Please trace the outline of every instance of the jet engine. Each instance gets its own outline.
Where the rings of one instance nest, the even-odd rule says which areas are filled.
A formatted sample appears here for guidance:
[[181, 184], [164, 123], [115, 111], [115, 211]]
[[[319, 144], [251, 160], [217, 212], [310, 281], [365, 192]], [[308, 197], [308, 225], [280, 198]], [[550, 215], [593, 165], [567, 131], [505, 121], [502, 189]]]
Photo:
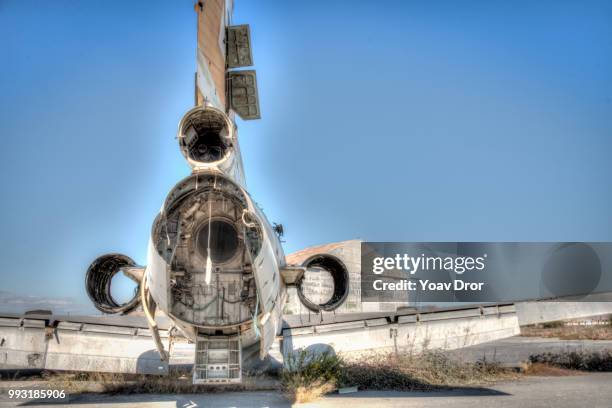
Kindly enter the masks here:
[[89, 297], [96, 308], [104, 313], [111, 314], [121, 313], [126, 314], [138, 307], [140, 303], [139, 287], [137, 287], [133, 298], [127, 302], [120, 304], [113, 297], [111, 291], [112, 278], [118, 273], [122, 272], [139, 284], [142, 276], [143, 269], [137, 266], [135, 262], [127, 256], [121, 254], [113, 253], [98, 257], [89, 267], [86, 274], [86, 289]]
[[[338, 258], [330, 254], [317, 254], [305, 260], [302, 264], [305, 268], [305, 272], [297, 282], [296, 286], [298, 296], [302, 304], [313, 312], [328, 311], [333, 311], [343, 304], [347, 297], [349, 292], [349, 273], [344, 263]], [[327, 299], [319, 299], [315, 301], [313, 295], [325, 288], [326, 286], [330, 295]], [[318, 284], [312, 284], [313, 276], [318, 276]], [[320, 276], [327, 276], [327, 279], [321, 279]]]

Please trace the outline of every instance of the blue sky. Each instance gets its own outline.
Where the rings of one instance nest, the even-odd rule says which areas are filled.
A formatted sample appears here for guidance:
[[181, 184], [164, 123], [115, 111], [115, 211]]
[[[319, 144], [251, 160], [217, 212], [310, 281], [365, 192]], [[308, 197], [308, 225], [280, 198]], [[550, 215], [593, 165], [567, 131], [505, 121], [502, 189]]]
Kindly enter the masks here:
[[[321, 243], [357, 238], [375, 241], [612, 241], [612, 216], [612, 2], [516, 1], [387, 1], [235, 1], [234, 24], [250, 23], [263, 119], [238, 123], [249, 189], [271, 220], [285, 224], [286, 252]], [[1, 290], [37, 296], [71, 296], [85, 303], [84, 274], [93, 258], [107, 252], [122, 252], [143, 263], [151, 224], [169, 188], [190, 172], [173, 139], [182, 114], [192, 106], [195, 63], [195, 15], [191, 1], [107, 2], [28, 2], [0, 0], [0, 167], [1, 203], [0, 270]]]

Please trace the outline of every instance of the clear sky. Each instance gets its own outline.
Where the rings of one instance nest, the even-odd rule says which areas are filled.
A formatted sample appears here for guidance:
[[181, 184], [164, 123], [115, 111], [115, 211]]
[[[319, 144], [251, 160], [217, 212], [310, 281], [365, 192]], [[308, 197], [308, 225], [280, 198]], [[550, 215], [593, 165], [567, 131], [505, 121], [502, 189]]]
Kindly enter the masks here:
[[[235, 0], [234, 24], [250, 23], [263, 119], [238, 123], [249, 190], [272, 221], [284, 223], [287, 253], [310, 245], [356, 238], [374, 241], [612, 241], [612, 3], [608, 1], [262, 1]], [[151, 223], [171, 186], [190, 173], [175, 142], [176, 127], [183, 113], [193, 105], [195, 58], [195, 14], [191, 1], [0, 1], [0, 184], [2, 189], [0, 251], [0, 290], [39, 296], [71, 296], [85, 303], [84, 274], [91, 260], [105, 252], [122, 252], [144, 264]]]

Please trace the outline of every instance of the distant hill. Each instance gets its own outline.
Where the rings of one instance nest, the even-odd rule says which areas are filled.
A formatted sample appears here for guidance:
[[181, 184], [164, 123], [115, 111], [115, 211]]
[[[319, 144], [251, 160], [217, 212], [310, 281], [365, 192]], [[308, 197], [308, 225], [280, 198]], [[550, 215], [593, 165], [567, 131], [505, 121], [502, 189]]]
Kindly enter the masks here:
[[95, 309], [93, 305], [81, 304], [77, 303], [74, 299], [68, 298], [63, 298], [43, 297], [20, 295], [5, 291], [0, 291], [0, 313], [23, 313], [29, 310], [49, 310], [58, 315], [68, 314], [81, 315], [100, 315], [100, 312]]

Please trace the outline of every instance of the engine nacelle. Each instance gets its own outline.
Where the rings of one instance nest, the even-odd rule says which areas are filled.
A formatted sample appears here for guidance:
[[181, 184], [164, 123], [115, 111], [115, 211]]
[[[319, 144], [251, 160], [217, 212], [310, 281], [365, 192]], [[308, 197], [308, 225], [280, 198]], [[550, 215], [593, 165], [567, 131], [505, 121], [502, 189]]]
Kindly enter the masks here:
[[211, 106], [206, 105], [196, 107], [188, 111], [183, 117], [179, 124], [177, 136], [181, 152], [194, 172], [211, 171], [219, 171], [241, 186], [245, 188], [244, 172], [235, 125], [227, 114]]
[[140, 305], [139, 286], [136, 288], [134, 296], [130, 301], [120, 304], [112, 297], [111, 290], [112, 279], [117, 273], [124, 272], [135, 281], [139, 280], [133, 270], [138, 270], [142, 271], [130, 257], [121, 254], [113, 253], [98, 257], [89, 267], [86, 276], [86, 287], [87, 293], [96, 308], [104, 313], [111, 314], [121, 313], [124, 314], [128, 313], [136, 308]]
[[233, 146], [234, 132], [234, 127], [228, 116], [223, 112], [215, 108], [208, 106], [199, 106], [186, 113], [179, 124], [178, 139], [181, 152], [192, 167], [203, 164], [210, 165], [219, 163], [228, 157]]
[[[298, 296], [302, 304], [312, 311], [316, 312], [325, 311], [333, 311], [343, 304], [349, 293], [349, 273], [347, 268], [339, 258], [329, 254], [316, 254], [302, 263], [306, 270], [303, 276], [298, 281], [296, 285]], [[328, 273], [331, 277], [333, 289], [329, 298], [320, 302], [315, 301], [306, 294], [308, 287], [307, 281], [308, 274], [316, 274], [318, 273]]]

